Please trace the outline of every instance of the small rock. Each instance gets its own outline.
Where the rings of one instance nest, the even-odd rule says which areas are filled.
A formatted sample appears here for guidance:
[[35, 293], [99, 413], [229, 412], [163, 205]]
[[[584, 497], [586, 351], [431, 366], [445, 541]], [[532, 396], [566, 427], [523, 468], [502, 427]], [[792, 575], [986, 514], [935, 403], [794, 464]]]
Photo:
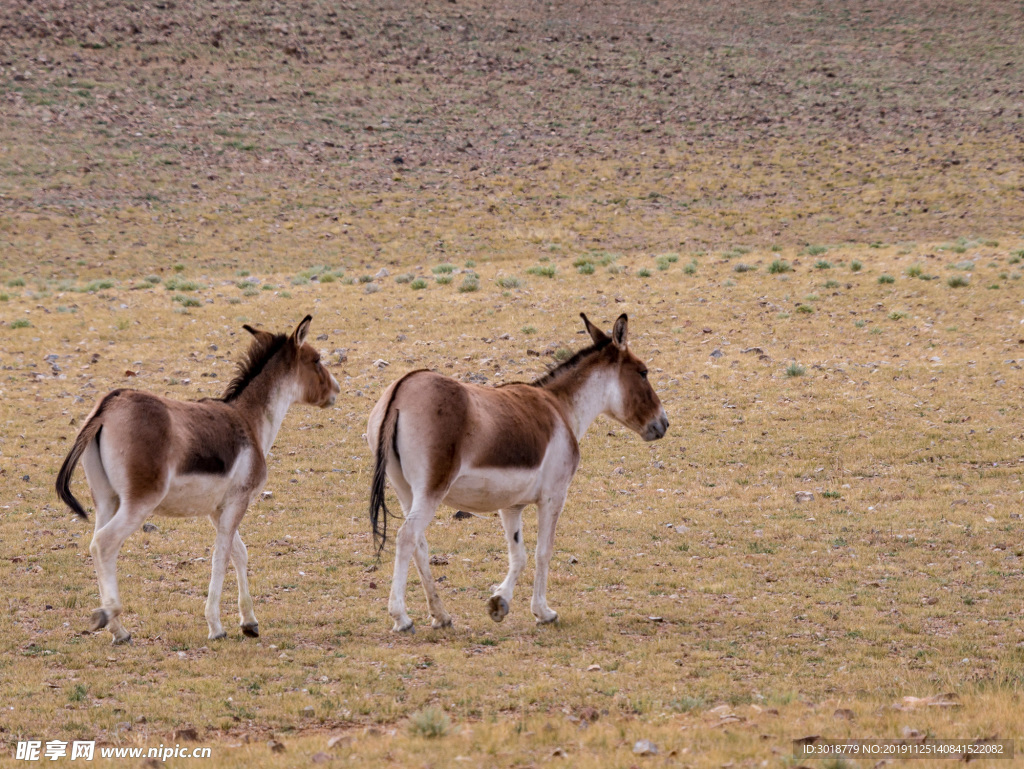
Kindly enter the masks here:
[[833, 716], [838, 719], [847, 720], [854, 720], [855, 714], [852, 710], [848, 709], [841, 708], [835, 710]]
[[378, 369], [382, 369], [390, 364], [386, 360], [382, 359], [378, 359], [374, 361], [373, 365], [377, 367]]
[[152, 533], [158, 531], [158, 527], [154, 524], [147, 521], [143, 524], [142, 528], [143, 532], [148, 533]]
[[571, 555], [568, 560], [569, 565], [570, 564], [578, 564], [579, 562], [578, 558], [576, 556], [572, 555]]
[[384, 278], [389, 276], [389, 271], [385, 268], [381, 268], [375, 276], [376, 279]]
[[511, 335], [507, 333], [505, 333], [497, 337], [501, 340], [511, 340]]
[[327, 748], [332, 749], [342, 743], [349, 741], [350, 737], [344, 734], [338, 734], [340, 735], [335, 735], [330, 738], [327, 743]]
[[673, 527], [676, 533], [683, 534], [689, 531], [689, 527], [684, 524], [680, 524]]
[[633, 747], [633, 753], [642, 756], [657, 755], [659, 751], [656, 745], [649, 740], [644, 739], [636, 742]]
[[719, 349], [717, 348], [710, 353], [710, 357], [717, 359], [723, 357], [724, 353]]
[[813, 501], [815, 495], [811, 492], [803, 491], [799, 491], [795, 493], [795, 498], [797, 503], [803, 503]]
[[462, 520], [467, 519], [473, 517], [473, 514], [462, 510], [458, 510], [453, 514], [453, 518], [457, 520]]
[[369, 589], [373, 590], [377, 588], [377, 586], [376, 582], [371, 580], [367, 585], [368, 589]]
[[316, 337], [317, 342], [318, 341], [325, 341], [329, 339], [329, 335], [326, 333], [322, 333]]
[[307, 706], [303, 708], [303, 715], [310, 716], [315, 715], [315, 707], [311, 706]]
[[922, 597], [921, 602], [924, 605], [934, 605], [938, 603], [938, 598], [934, 597], [926, 596], [927, 597]]
[[281, 742], [274, 739], [270, 739], [267, 744], [270, 750], [275, 753], [282, 753], [286, 751], [285, 745]]
[[755, 353], [760, 356], [760, 355], [764, 355], [764, 350], [760, 347], [750, 347], [742, 349], [740, 352], [743, 354], [750, 353]]
[[132, 370], [126, 370], [123, 375], [127, 378], [136, 377], [138, 373]]
[[264, 490], [260, 496], [264, 499], [268, 499], [272, 498], [273, 494], [273, 492], [269, 490]]
[[399, 342], [403, 342], [407, 340], [407, 336], [403, 333], [399, 333], [396, 337], [396, 341]]
[[664, 622], [664, 618], [660, 616], [650, 616], [649, 615], [648, 620], [655, 623], [660, 623]]
[[332, 758], [329, 754], [322, 752], [316, 752], [311, 758], [311, 762], [317, 764], [326, 763], [332, 760]]
[[430, 557], [429, 562], [430, 565], [448, 565], [449, 561], [447, 555], [434, 555]]
[[176, 741], [197, 741], [199, 737], [197, 730], [193, 727], [185, 727], [174, 730], [173, 735], [173, 739]]
[[600, 672], [602, 669], [601, 665], [597, 664], [592, 664], [587, 668], [587, 672]]
[[553, 750], [551, 754], [552, 757], [567, 757], [567, 752], [563, 748], [559, 747]]
[[30, 475], [26, 474], [22, 476], [22, 480], [25, 482], [29, 482], [30, 480]]

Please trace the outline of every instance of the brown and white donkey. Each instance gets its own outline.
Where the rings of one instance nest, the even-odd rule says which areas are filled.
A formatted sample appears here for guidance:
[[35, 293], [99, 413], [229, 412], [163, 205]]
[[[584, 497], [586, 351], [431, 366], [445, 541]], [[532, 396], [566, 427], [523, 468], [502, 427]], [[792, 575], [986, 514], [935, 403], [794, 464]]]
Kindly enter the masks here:
[[140, 391], [116, 389], [102, 398], [87, 418], [55, 481], [58, 495], [76, 514], [87, 519], [86, 511], [69, 490], [75, 465], [81, 460], [96, 508], [95, 531], [90, 548], [98, 578], [101, 606], [92, 613], [91, 630], [108, 627], [116, 644], [131, 640], [120, 620], [122, 606], [117, 585], [116, 560], [124, 541], [154, 513], [178, 517], [209, 516], [216, 530], [210, 583], [205, 612], [211, 640], [227, 636], [220, 621], [220, 598], [229, 555], [236, 569], [242, 633], [255, 638], [259, 633], [247, 582], [247, 550], [237, 530], [247, 508], [260, 493], [267, 478], [266, 458], [290, 405], [297, 402], [323, 407], [332, 406], [341, 387], [320, 361], [320, 353], [305, 342], [312, 317], [307, 315], [290, 336], [244, 327], [255, 338], [222, 398], [183, 402]]
[[556, 525], [579, 462], [579, 441], [598, 414], [607, 414], [649, 441], [663, 438], [669, 423], [661, 403], [647, 379], [647, 366], [627, 348], [627, 315], [619, 316], [609, 337], [580, 314], [593, 343], [534, 382], [485, 387], [463, 383], [423, 369], [406, 374], [386, 390], [370, 414], [366, 438], [375, 454], [375, 470], [371, 488], [370, 515], [379, 553], [386, 541], [389, 512], [385, 504], [385, 475], [392, 482], [406, 518], [398, 532], [389, 607], [396, 631], [413, 631], [413, 624], [406, 611], [405, 596], [410, 559], [414, 559], [425, 591], [433, 628], [451, 625], [431, 575], [425, 530], [440, 503], [475, 512], [499, 510], [509, 550], [509, 573], [488, 603], [491, 618], [499, 622], [507, 615], [515, 584], [527, 560], [521, 525], [523, 508], [532, 503], [538, 507], [538, 535], [532, 609], [538, 623], [552, 623], [558, 616], [546, 603], [546, 584]]

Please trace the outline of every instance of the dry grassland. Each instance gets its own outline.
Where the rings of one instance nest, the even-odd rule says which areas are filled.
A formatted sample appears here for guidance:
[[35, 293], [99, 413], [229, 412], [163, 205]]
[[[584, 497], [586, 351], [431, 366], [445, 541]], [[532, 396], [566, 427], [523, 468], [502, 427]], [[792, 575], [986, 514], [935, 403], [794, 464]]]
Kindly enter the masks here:
[[[24, 3], [0, 11], [6, 110], [0, 129], [0, 713], [3, 751], [24, 739], [95, 739], [114, 746], [174, 744], [186, 726], [227, 766], [791, 766], [794, 737], [1024, 740], [1024, 540], [1021, 520], [1024, 252], [1020, 166], [1021, 21], [1010, 4], [865, 4], [855, 12], [795, 2], [775, 24], [777, 4], [647, 4], [489, 9], [481, 4], [195, 4], [181, 0], [121, 11], [116, 3]], [[530, 568], [502, 625], [491, 623], [484, 602], [507, 568], [498, 519], [456, 520], [442, 507], [427, 534], [454, 630], [430, 631], [416, 578], [408, 594], [416, 635], [393, 636], [386, 608], [392, 553], [376, 569], [366, 512], [371, 461], [363, 436], [367, 414], [386, 384], [414, 367], [495, 383], [531, 379], [584, 341], [579, 311], [607, 328], [622, 311], [672, 422], [667, 437], [651, 445], [604, 417], [592, 425], [559, 529], [548, 595], [559, 625], [537, 628], [529, 612]], [[247, 340], [242, 323], [289, 330], [305, 313], [343, 391], [329, 411], [294, 407], [270, 455], [269, 491], [242, 522], [262, 638], [207, 642], [203, 613], [213, 529], [203, 521], [154, 520], [157, 530], [130, 538], [118, 563], [131, 646], [82, 631], [98, 598], [88, 547], [91, 530], [57, 503], [52, 481], [83, 417], [107, 389], [130, 386], [185, 399], [220, 395]], [[656, 757], [632, 753], [641, 738], [659, 746]], [[233, 577], [227, 577], [224, 614], [234, 616]], [[74, 491], [89, 499], [80, 471]]]

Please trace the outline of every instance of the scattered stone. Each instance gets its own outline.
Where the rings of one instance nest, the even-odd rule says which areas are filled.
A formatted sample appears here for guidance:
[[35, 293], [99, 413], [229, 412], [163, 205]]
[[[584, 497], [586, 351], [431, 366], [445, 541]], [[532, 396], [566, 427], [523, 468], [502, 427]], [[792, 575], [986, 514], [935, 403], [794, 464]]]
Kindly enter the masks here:
[[843, 708], [835, 709], [833, 716], [838, 719], [845, 720], [851, 720], [851, 721], [855, 719], [855, 714], [852, 710]]
[[763, 349], [759, 347], [749, 347], [739, 351], [743, 354], [750, 353], [754, 353], [758, 355], [764, 355]]
[[724, 353], [719, 349], [717, 348], [710, 353], [710, 357], [717, 359], [723, 357]]
[[432, 555], [429, 560], [429, 564], [437, 566], [442, 565], [448, 565], [449, 560], [447, 555]]
[[799, 491], [795, 493], [795, 499], [797, 503], [803, 503], [813, 501], [815, 495], [811, 492], [803, 491]]
[[660, 623], [664, 622], [664, 618], [660, 616], [650, 616], [649, 615], [648, 620], [655, 623]]
[[285, 746], [282, 742], [272, 739], [267, 742], [268, 747], [272, 752], [277, 753], [282, 753], [286, 750]]
[[453, 515], [453, 519], [458, 520], [464, 520], [473, 517], [473, 514], [462, 510], [457, 510]]
[[511, 340], [512, 338], [510, 334], [506, 333], [505, 333], [497, 337], [501, 340]]
[[656, 745], [649, 740], [644, 739], [636, 742], [633, 747], [633, 753], [642, 756], [657, 755], [659, 751]]
[[185, 727], [174, 730], [173, 735], [173, 739], [176, 741], [198, 741], [199, 737], [197, 730], [193, 727]]
[[894, 705], [894, 709], [899, 710], [911, 710], [923, 707], [953, 708], [962, 706], [956, 693], [945, 693], [933, 695], [929, 697], [921, 698], [910, 696], [905, 696], [899, 704]]
[[316, 752], [311, 758], [311, 762], [316, 764], [320, 764], [329, 762], [333, 759], [329, 754], [322, 752]]
[[269, 490], [265, 490], [261, 493], [261, 497], [264, 499], [269, 499], [273, 497], [273, 492]]
[[396, 342], [403, 342], [407, 340], [407, 336], [403, 333], [399, 333], [396, 337]]
[[305, 706], [302, 711], [304, 715], [311, 716], [315, 714], [315, 707], [311, 706]]
[[382, 359], [378, 359], [374, 361], [373, 365], [379, 369], [382, 369], [390, 364], [386, 360]]
[[938, 603], [938, 598], [934, 597], [926, 596], [927, 597], [922, 597], [921, 602], [924, 605], [934, 605]]
[[147, 521], [143, 524], [142, 528], [143, 532], [148, 533], [152, 533], [158, 531], [158, 527], [154, 524]]
[[689, 531], [689, 527], [684, 524], [677, 524], [673, 528], [676, 533], [683, 534]]
[[587, 668], [587, 672], [600, 672], [602, 669], [601, 665], [597, 664], [592, 664]]
[[574, 555], [569, 557], [568, 562], [570, 564], [578, 564], [579, 562], [578, 558]]
[[379, 279], [384, 278], [389, 276], [389, 272], [386, 268], [382, 268], [375, 274], [375, 279]]
[[328, 739], [327, 746], [330, 749], [332, 749], [338, 745], [349, 741], [350, 737], [345, 734], [339, 734], [335, 735]]
[[326, 333], [322, 333], [316, 337], [317, 342], [318, 341], [326, 341], [329, 339], [329, 335]]
[[127, 378], [136, 377], [138, 373], [134, 371], [129, 369], [124, 372], [124, 376]]
[[563, 748], [559, 747], [553, 750], [550, 757], [567, 757], [568, 755], [566, 751]]

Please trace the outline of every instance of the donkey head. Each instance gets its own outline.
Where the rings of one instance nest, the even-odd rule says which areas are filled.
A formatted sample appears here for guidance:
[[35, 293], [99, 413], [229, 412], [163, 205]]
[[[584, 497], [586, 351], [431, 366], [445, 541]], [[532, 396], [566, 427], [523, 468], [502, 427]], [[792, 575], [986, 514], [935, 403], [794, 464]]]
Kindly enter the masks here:
[[663, 438], [670, 424], [660, 400], [649, 383], [647, 366], [629, 350], [627, 345], [628, 319], [626, 314], [620, 315], [615, 323], [610, 337], [589, 321], [584, 313], [580, 313], [586, 328], [596, 346], [600, 348], [605, 362], [613, 371], [614, 387], [605, 413], [637, 433], [647, 442]]
[[[320, 353], [305, 341], [307, 337], [312, 315], [307, 315], [300, 323], [292, 334], [284, 340], [281, 359], [287, 362], [290, 373], [297, 385], [299, 395], [296, 400], [306, 404], [325, 408], [333, 405], [340, 390], [340, 385], [322, 363]], [[258, 342], [272, 344], [275, 336], [266, 332], [246, 325], [242, 327], [255, 337]], [[283, 334], [276, 339], [283, 339]]]

